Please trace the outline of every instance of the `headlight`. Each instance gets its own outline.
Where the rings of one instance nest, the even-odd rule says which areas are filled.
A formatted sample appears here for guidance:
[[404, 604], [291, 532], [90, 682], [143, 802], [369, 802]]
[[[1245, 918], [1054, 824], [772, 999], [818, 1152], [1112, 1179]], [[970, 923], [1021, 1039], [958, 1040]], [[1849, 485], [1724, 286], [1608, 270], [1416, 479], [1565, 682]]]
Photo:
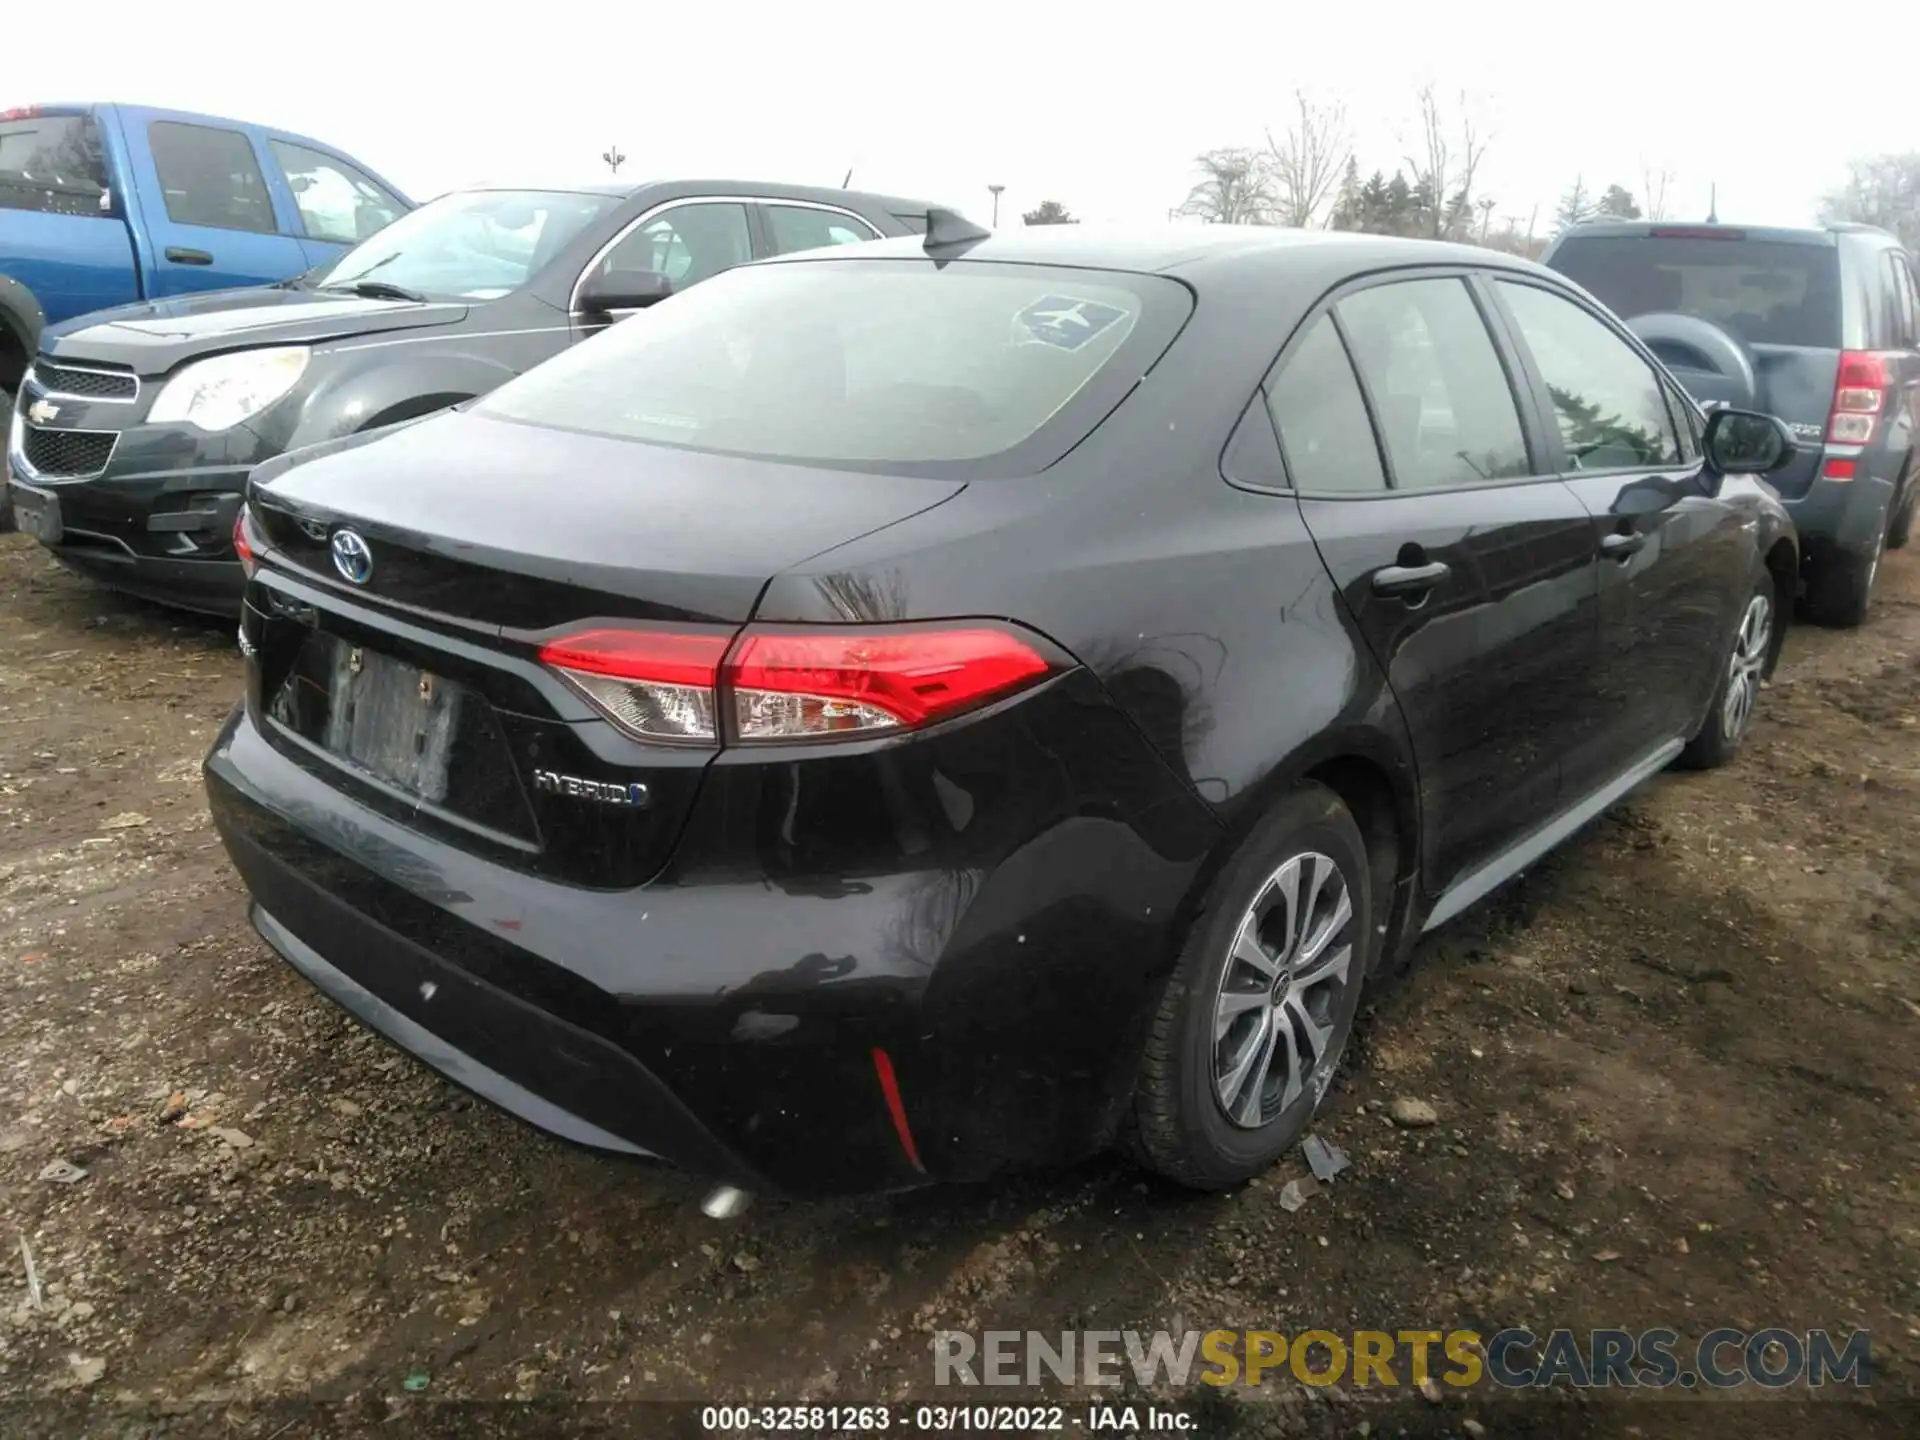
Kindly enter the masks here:
[[310, 351], [305, 347], [282, 347], [238, 352], [191, 363], [165, 385], [147, 417], [150, 423], [187, 423], [210, 432], [224, 431], [261, 412], [292, 389], [306, 369]]

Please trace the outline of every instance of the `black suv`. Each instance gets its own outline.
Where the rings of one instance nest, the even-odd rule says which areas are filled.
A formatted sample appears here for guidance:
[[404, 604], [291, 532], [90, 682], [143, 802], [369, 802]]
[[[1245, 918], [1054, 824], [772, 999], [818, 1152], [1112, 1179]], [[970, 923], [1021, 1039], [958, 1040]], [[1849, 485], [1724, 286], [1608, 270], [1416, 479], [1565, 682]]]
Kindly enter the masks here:
[[280, 453], [417, 418], [477, 396], [661, 298], [751, 259], [926, 231], [927, 201], [752, 181], [659, 181], [601, 187], [460, 190], [418, 208], [337, 259], [280, 286], [197, 293], [95, 313], [46, 328], [22, 386], [9, 440], [11, 510], [63, 565], [121, 589], [186, 608], [237, 615], [244, 581], [230, 536], [250, 468]]
[[1701, 403], [1767, 411], [1785, 420], [1802, 443], [1798, 457], [1770, 479], [1786, 502], [1801, 536], [1806, 609], [1822, 623], [1853, 627], [1865, 618], [1882, 551], [1906, 544], [1914, 512], [1912, 395], [1920, 381], [1920, 300], [1910, 258], [1895, 236], [1877, 228], [1842, 224], [1819, 229], [1765, 229], [1716, 224], [1601, 223], [1576, 227], [1557, 239], [1544, 263], [1578, 283], [1620, 315]]

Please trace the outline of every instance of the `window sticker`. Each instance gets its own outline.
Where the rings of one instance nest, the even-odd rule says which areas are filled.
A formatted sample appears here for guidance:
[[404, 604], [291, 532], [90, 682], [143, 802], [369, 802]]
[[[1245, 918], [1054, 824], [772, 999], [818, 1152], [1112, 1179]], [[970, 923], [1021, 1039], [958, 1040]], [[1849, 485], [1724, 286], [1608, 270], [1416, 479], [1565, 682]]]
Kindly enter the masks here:
[[1065, 295], [1051, 294], [1042, 297], [1015, 313], [1014, 324], [1016, 343], [1036, 343], [1067, 351], [1079, 350], [1115, 325], [1131, 318], [1131, 312], [1116, 306]]

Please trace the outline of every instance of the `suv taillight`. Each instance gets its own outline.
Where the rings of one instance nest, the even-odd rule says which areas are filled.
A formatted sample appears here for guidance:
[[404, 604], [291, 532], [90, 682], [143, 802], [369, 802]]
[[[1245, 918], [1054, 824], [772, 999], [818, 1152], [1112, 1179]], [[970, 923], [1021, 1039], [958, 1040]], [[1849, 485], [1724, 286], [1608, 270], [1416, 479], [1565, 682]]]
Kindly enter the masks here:
[[1885, 410], [1893, 382], [1893, 373], [1888, 356], [1872, 351], [1844, 351], [1840, 359], [1826, 438], [1830, 443], [1865, 445], [1872, 439], [1876, 420]]
[[723, 736], [744, 743], [774, 743], [881, 735], [922, 728], [1026, 688], [1056, 672], [1056, 664], [1010, 630], [977, 623], [951, 626], [749, 629], [735, 641], [729, 635], [604, 628], [572, 633], [543, 645], [538, 658], [616, 726], [638, 739], [711, 745]]

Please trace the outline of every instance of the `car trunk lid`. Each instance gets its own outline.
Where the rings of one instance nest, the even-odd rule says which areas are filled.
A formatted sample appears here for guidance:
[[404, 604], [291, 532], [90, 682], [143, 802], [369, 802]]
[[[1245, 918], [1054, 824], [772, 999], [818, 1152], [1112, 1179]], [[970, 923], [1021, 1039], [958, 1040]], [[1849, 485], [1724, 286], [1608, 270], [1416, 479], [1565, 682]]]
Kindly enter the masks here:
[[262, 547], [244, 626], [256, 661], [251, 701], [272, 742], [313, 762], [355, 798], [450, 843], [571, 883], [603, 887], [643, 884], [666, 860], [716, 748], [640, 741], [620, 731], [539, 656], [542, 646], [564, 635], [611, 624], [730, 639], [747, 622], [766, 583], [779, 571], [950, 499], [963, 484], [711, 455], [455, 414], [288, 465], [253, 487], [250, 508]]

